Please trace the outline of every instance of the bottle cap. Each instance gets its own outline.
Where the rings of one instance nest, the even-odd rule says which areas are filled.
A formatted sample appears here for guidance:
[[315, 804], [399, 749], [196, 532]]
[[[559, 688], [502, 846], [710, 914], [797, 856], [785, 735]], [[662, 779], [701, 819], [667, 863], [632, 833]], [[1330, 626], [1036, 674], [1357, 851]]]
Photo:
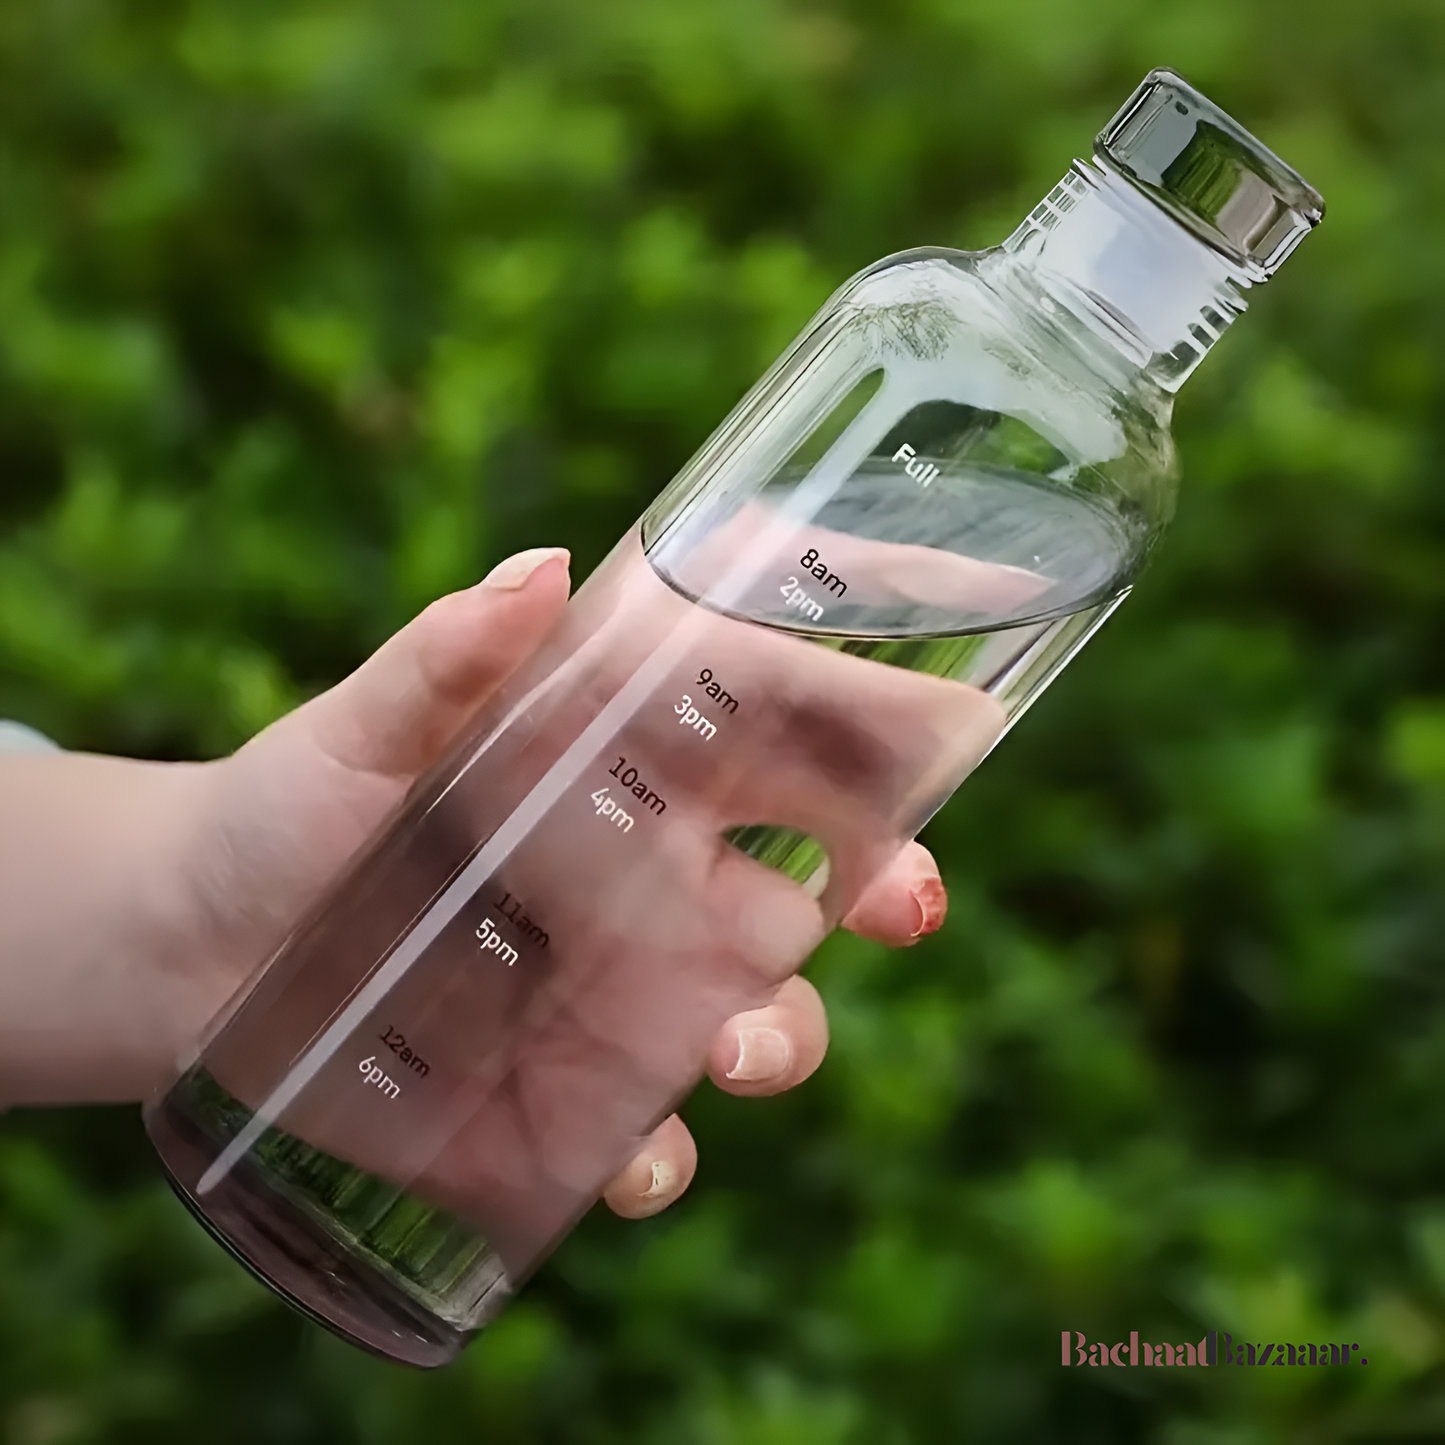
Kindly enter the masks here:
[[1324, 202], [1318, 192], [1270, 150], [1172, 70], [1155, 69], [1094, 142], [1099, 159], [1115, 168], [1207, 243], [1242, 265], [1253, 280], [1268, 280], [1303, 237], [1323, 218]]

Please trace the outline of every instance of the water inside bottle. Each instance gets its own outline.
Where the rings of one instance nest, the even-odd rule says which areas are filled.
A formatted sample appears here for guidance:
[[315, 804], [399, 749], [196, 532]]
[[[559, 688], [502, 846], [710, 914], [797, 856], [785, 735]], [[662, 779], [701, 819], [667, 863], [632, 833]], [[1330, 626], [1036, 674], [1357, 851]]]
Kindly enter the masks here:
[[[1122, 595], [1133, 556], [1127, 531], [1090, 497], [1014, 475], [939, 472], [899, 499], [899, 467], [870, 463], [807, 525], [788, 526], [766, 497], [737, 509], [697, 547], [645, 549], [635, 528], [580, 591], [560, 630], [494, 702], [467, 743], [283, 951], [251, 995], [151, 1119], [182, 1195], [311, 1314], [383, 1353], [435, 1364], [487, 1320], [676, 1101], [691, 1089], [713, 1033], [730, 1014], [759, 1005], [995, 743], [1015, 715]], [[952, 516], [955, 551], [919, 542], [920, 527]]]

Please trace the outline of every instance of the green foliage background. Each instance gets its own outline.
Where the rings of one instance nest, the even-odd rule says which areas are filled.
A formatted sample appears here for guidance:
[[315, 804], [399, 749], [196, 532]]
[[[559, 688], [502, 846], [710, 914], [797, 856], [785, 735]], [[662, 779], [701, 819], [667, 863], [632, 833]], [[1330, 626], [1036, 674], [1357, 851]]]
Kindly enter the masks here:
[[[12, 0], [0, 10], [0, 708], [75, 746], [166, 757], [216, 754], [342, 673], [424, 603], [522, 545], [566, 543], [585, 572], [840, 280], [882, 253], [920, 243], [993, 244], [1044, 194], [1151, 64], [1173, 63], [1299, 167], [1328, 197], [1330, 217], [1183, 392], [1178, 429], [1187, 483], [1174, 533], [1133, 599], [930, 830], [954, 897], [945, 932], [904, 956], [839, 937], [814, 964], [836, 1031], [823, 1073], [788, 1099], [743, 1104], [704, 1090], [689, 1107], [703, 1166], [686, 1202], [645, 1226], [591, 1217], [499, 1325], [448, 1372], [416, 1376], [362, 1357], [287, 1314], [195, 1231], [158, 1182], [131, 1111], [14, 1112], [0, 1128], [0, 1438], [8, 1445], [90, 1442], [575, 1442], [579, 1445], [889, 1445], [942, 1441], [1158, 1441], [1166, 1445], [1445, 1438], [1445, 492], [1440, 483], [1445, 302], [1445, 12], [1426, 0], [852, 0]], [[1107, 1336], [1360, 1340], [1371, 1364], [1348, 1371], [1061, 1371], [1060, 1328]]]

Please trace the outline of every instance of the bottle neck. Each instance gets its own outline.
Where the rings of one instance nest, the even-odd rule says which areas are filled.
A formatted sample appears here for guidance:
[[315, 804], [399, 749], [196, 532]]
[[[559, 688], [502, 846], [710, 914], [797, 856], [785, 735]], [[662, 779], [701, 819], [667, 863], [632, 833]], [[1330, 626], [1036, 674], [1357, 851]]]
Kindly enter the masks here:
[[1251, 278], [1240, 265], [1205, 243], [1105, 161], [1078, 162], [1002, 246], [1046, 297], [1065, 308], [1164, 391], [1175, 392], [1232, 321], [1245, 310]]

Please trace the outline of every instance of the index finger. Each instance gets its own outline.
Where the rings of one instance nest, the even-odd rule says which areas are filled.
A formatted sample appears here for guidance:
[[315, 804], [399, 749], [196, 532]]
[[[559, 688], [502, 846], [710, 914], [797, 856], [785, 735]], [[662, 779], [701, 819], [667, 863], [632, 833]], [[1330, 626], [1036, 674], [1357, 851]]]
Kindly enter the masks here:
[[903, 847], [882, 874], [873, 881], [842, 921], [843, 927], [859, 935], [892, 947], [906, 947], [942, 927], [947, 911], [947, 894], [936, 862], [924, 846], [912, 840]]

